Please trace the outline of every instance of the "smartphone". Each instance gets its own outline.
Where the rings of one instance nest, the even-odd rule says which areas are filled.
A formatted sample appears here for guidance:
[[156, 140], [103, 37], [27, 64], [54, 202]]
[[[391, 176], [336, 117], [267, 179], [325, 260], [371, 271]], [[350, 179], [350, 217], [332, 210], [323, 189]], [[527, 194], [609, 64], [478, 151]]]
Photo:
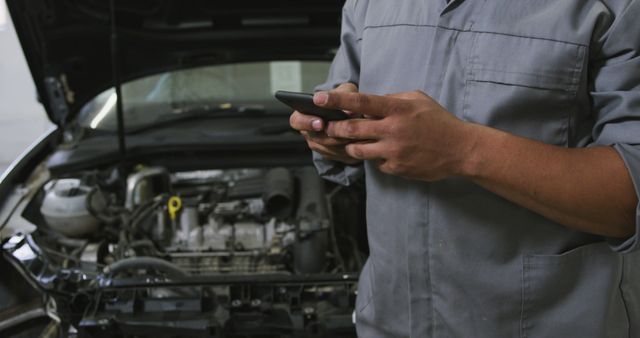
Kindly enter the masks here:
[[340, 110], [323, 108], [315, 105], [313, 102], [313, 94], [296, 92], [278, 91], [274, 94], [276, 98], [290, 107], [304, 114], [312, 115], [320, 117], [325, 121], [331, 121], [344, 120], [350, 118], [350, 116]]

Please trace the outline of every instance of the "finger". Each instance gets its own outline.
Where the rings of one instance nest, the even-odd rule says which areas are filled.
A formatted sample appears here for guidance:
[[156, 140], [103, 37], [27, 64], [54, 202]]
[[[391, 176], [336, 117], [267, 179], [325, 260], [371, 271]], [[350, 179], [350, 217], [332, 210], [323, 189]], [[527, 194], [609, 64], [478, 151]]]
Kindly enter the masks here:
[[397, 162], [396, 162], [388, 160], [384, 161], [381, 161], [378, 165], [378, 169], [382, 172], [387, 174], [399, 176], [403, 176], [404, 171], [405, 171], [404, 167]]
[[334, 91], [343, 92], [358, 92], [358, 88], [355, 84], [347, 82], [348, 83], [344, 83], [335, 88]]
[[329, 147], [313, 142], [308, 142], [308, 145], [311, 150], [316, 152], [323, 156], [323, 158], [330, 160], [335, 160], [346, 163], [354, 163], [359, 161], [359, 160], [352, 158], [345, 152], [343, 147], [338, 148], [334, 147]]
[[380, 120], [356, 119], [350, 119], [348, 120], [330, 122], [327, 127], [326, 131], [327, 135], [334, 138], [338, 138], [354, 140], [376, 140], [381, 138], [384, 134], [384, 126]]
[[315, 116], [303, 114], [295, 110], [290, 117], [290, 123], [291, 127], [297, 130], [302, 131], [320, 131], [324, 129], [324, 122], [319, 118]]
[[387, 97], [401, 99], [421, 99], [430, 98], [428, 95], [423, 92], [419, 90], [415, 90], [415, 91], [386, 94], [385, 96]]
[[352, 143], [346, 146], [345, 145], [345, 150], [348, 155], [353, 158], [360, 160], [384, 160], [384, 145], [380, 142], [371, 142], [369, 143]]
[[381, 96], [358, 93], [352, 93], [332, 91], [333, 92], [317, 92], [314, 96], [314, 104], [322, 107], [345, 110], [376, 117], [384, 117], [390, 114], [391, 106], [403, 101], [392, 98]]
[[[344, 83], [334, 89], [334, 91], [343, 92], [348, 92], [357, 93], [358, 91], [358, 86], [352, 83]], [[347, 110], [343, 110], [344, 112], [352, 118], [357, 118], [362, 117], [362, 114], [360, 114]]]
[[308, 141], [312, 141], [327, 146], [342, 146], [351, 142], [350, 140], [330, 137], [324, 133], [320, 132], [315, 132], [301, 131], [301, 133]]
[[363, 118], [366, 117], [362, 114], [346, 110], [344, 110], [342, 111], [350, 117], [348, 118], [355, 119]]

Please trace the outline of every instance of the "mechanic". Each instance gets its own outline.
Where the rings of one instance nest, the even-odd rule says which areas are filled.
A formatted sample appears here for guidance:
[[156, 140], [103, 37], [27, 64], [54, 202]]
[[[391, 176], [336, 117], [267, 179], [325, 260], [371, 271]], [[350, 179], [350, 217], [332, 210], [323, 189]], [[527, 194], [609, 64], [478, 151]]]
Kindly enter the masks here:
[[341, 41], [327, 81], [314, 96], [315, 105], [345, 110], [356, 119], [326, 123], [316, 117], [294, 112], [290, 123], [306, 137], [318, 169], [325, 178], [346, 185], [366, 177], [369, 258], [361, 274], [356, 305], [356, 326], [360, 337], [640, 337], [640, 261], [637, 230], [640, 220], [637, 194], [640, 189], [640, 26], [640, 0], [539, 1], [521, 0], [488, 1], [348, 0], [344, 8]]

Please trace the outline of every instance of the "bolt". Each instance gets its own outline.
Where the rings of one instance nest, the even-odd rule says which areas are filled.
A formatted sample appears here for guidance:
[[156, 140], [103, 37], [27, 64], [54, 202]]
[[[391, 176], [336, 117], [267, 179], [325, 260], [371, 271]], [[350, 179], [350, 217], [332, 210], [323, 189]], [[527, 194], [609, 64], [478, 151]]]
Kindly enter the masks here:
[[259, 307], [261, 304], [261, 300], [259, 299], [253, 299], [251, 302], [251, 306], [254, 307]]
[[237, 299], [233, 300], [232, 299], [231, 306], [235, 308], [242, 306], [240, 305], [242, 305], [242, 301]]

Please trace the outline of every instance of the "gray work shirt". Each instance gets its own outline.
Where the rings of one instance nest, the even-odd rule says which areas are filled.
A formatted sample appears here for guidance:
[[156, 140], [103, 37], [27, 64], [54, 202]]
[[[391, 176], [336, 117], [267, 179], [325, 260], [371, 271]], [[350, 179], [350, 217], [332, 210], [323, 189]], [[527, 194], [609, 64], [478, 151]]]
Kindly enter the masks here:
[[[481, 188], [468, 180], [453, 178], [434, 183], [419, 182], [383, 174], [371, 162], [360, 166], [346, 166], [323, 160], [317, 154], [313, 157], [323, 177], [346, 185], [364, 176], [366, 180], [368, 236], [371, 252], [360, 278], [356, 309], [357, 330], [361, 337], [542, 337], [640, 337], [640, 261], [637, 236], [618, 241], [571, 230]], [[417, 90], [426, 92], [459, 118], [562, 147], [614, 146], [626, 163], [638, 192], [640, 187], [640, 1], [628, 0], [455, 0], [447, 4], [447, 0], [348, 0], [343, 11], [342, 43], [333, 63], [327, 83], [318, 89], [329, 89], [343, 82], [357, 83], [362, 92], [380, 94]]]

